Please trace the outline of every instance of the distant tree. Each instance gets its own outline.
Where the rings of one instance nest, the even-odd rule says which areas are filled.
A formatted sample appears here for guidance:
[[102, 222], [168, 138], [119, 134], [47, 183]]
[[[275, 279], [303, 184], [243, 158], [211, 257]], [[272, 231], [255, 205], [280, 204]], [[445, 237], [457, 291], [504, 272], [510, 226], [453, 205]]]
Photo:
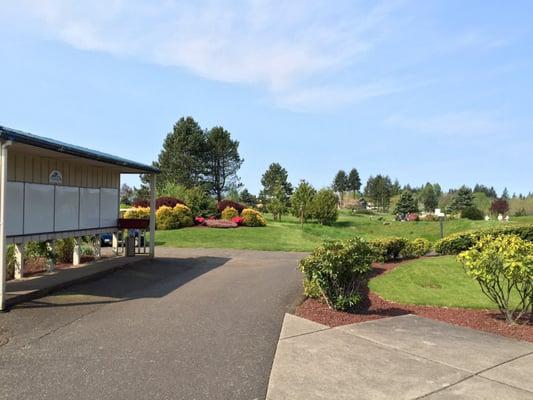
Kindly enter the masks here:
[[484, 185], [480, 184], [477, 184], [474, 186], [473, 193], [484, 193], [487, 197], [492, 198], [496, 198], [497, 196], [496, 192], [493, 187], [490, 187], [490, 188]]
[[474, 206], [473, 198], [473, 194], [471, 189], [464, 185], [458, 189], [453, 198], [448, 208], [448, 212], [459, 212], [468, 207]]
[[440, 184], [436, 183], [434, 183], [433, 186], [435, 193], [436, 197], [439, 198], [442, 196], [442, 190]]
[[288, 174], [286, 169], [282, 167], [279, 163], [272, 163], [263, 175], [261, 181], [263, 188], [260, 194], [261, 201], [268, 201], [268, 198], [274, 195], [274, 191], [278, 185], [281, 185], [287, 203], [289, 198], [292, 193], [292, 185], [288, 181]]
[[291, 206], [292, 214], [299, 218], [301, 224], [306, 222], [308, 218], [312, 217], [312, 203], [314, 198], [316, 194], [316, 190], [309, 183], [302, 179], [299, 184], [294, 191], [291, 197]]
[[239, 202], [240, 200], [240, 195], [239, 191], [237, 187], [229, 187], [224, 197], [226, 198], [224, 199], [233, 200], [231, 201]]
[[376, 177], [370, 176], [365, 187], [364, 193], [366, 197], [370, 199], [374, 204], [376, 206], [384, 210], [388, 208], [392, 192], [392, 184], [390, 179], [388, 176], [378, 175]]
[[352, 168], [348, 175], [348, 185], [347, 190], [353, 191], [352, 192], [355, 199], [355, 197], [357, 192], [360, 190], [361, 186], [361, 182], [359, 174], [356, 168]]
[[400, 196], [400, 198], [394, 210], [394, 213], [404, 215], [410, 213], [414, 213], [419, 211], [417, 201], [413, 195], [413, 193], [409, 191], [403, 191]]
[[120, 192], [120, 203], [123, 204], [127, 205], [131, 205], [134, 199], [134, 188], [131, 187], [125, 183], [121, 185]]
[[312, 206], [312, 210], [313, 218], [317, 219], [319, 223], [325, 225], [330, 224], [336, 221], [338, 217], [338, 211], [337, 207], [338, 203], [338, 199], [334, 191], [330, 189], [320, 189], [316, 194], [313, 199]]
[[492, 214], [496, 215], [500, 214], [504, 215], [508, 213], [509, 209], [509, 205], [508, 200], [502, 197], [493, 201], [490, 207], [490, 210]]
[[245, 187], [241, 192], [239, 201], [249, 206], [252, 206], [256, 204], [257, 203], [257, 199], [256, 196], [252, 195]]
[[222, 195], [228, 188], [238, 186], [239, 179], [237, 173], [241, 166], [243, 161], [238, 152], [239, 142], [231, 139], [230, 133], [220, 126], [210, 129], [206, 136], [206, 151], [204, 155], [206, 161], [205, 166], [205, 179], [212, 192], [216, 195], [217, 201], [222, 201]]
[[339, 193], [341, 205], [343, 202], [344, 196], [344, 192], [349, 189], [348, 188], [348, 177], [345, 172], [344, 170], [339, 170], [334, 179], [332, 187], [333, 187], [333, 190]]
[[419, 198], [423, 205], [426, 212], [433, 212], [438, 206], [438, 198], [435, 192], [434, 185], [428, 182], [419, 193]]
[[187, 187], [191, 187], [199, 185], [203, 183], [203, 176], [205, 172], [206, 134], [192, 117], [186, 117], [179, 120], [173, 127], [173, 131], [168, 134], [163, 143], [163, 147], [154, 165], [160, 169], [161, 173], [157, 179], [158, 186], [162, 186], [169, 182], [175, 183]]
[[275, 220], [281, 221], [281, 216], [285, 213], [287, 209], [287, 205], [286, 194], [282, 185], [278, 183], [275, 185], [273, 195], [271, 195], [267, 204], [268, 210], [272, 213], [274, 221]]
[[509, 193], [507, 188], [505, 187], [502, 193], [502, 194], [501, 198], [507, 200], [509, 199]]
[[392, 184], [391, 191], [391, 196], [395, 196], [400, 194], [401, 192], [401, 186], [398, 180], [399, 179], [395, 179], [394, 183]]

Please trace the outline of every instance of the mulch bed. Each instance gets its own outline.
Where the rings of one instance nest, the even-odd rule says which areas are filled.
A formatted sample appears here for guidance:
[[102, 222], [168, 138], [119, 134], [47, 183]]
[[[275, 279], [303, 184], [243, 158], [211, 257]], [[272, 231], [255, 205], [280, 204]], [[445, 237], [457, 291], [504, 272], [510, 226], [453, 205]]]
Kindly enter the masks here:
[[[331, 327], [408, 314], [412, 314], [445, 322], [506, 336], [525, 341], [533, 342], [533, 323], [514, 325], [508, 325], [497, 311], [465, 309], [401, 304], [386, 300], [371, 291], [368, 295], [369, 301], [359, 309], [352, 312], [342, 312], [333, 310], [320, 300], [314, 299], [307, 299], [297, 308], [296, 315]], [[401, 261], [396, 263], [374, 264], [374, 276], [387, 272], [401, 264]]]

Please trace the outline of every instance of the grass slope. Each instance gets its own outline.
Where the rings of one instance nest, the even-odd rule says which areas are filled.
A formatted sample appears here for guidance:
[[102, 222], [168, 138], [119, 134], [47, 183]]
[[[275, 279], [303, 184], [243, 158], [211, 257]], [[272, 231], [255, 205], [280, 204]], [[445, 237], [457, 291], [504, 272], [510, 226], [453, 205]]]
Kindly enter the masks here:
[[495, 305], [482, 293], [477, 282], [467, 276], [459, 263], [455, 260], [455, 256], [443, 256], [418, 259], [400, 266], [389, 272], [371, 280], [370, 285], [371, 290], [385, 299], [399, 303], [408, 304], [483, 309], [496, 309]]
[[[438, 239], [440, 234], [438, 222], [400, 222], [394, 221], [391, 215], [382, 215], [383, 220], [378, 220], [379, 216], [355, 215], [342, 211], [336, 223], [330, 226], [325, 226], [315, 223], [308, 223], [302, 227], [294, 217], [284, 216], [281, 222], [273, 221], [267, 214], [268, 226], [263, 228], [216, 229], [195, 227], [168, 231], [157, 231], [156, 240], [158, 245], [177, 247], [232, 248], [281, 251], [309, 251], [326, 239], [345, 239], [358, 236], [368, 239], [396, 236], [411, 238], [421, 237], [434, 241]], [[498, 221], [474, 221], [462, 220], [445, 221], [445, 234], [485, 227], [499, 225]], [[533, 223], [533, 217], [512, 218], [510, 224], [523, 223]], [[384, 222], [390, 223], [385, 226]]]

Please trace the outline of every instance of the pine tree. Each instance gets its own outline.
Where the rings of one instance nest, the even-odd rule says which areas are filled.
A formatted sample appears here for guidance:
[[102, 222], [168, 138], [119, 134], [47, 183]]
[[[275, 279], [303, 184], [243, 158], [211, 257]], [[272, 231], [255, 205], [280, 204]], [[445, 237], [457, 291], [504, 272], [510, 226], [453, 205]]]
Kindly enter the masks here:
[[291, 208], [293, 215], [299, 218], [301, 224], [305, 223], [307, 219], [312, 216], [312, 204], [316, 191], [309, 183], [302, 179], [300, 183], [295, 190], [291, 197]]
[[360, 190], [361, 186], [361, 182], [359, 174], [356, 168], [352, 168], [348, 175], [348, 187], [347, 189], [352, 191], [353, 193], [354, 199], [355, 197], [357, 192]]
[[333, 190], [339, 193], [340, 199], [341, 204], [343, 204], [344, 193], [348, 188], [348, 178], [344, 170], [339, 170], [334, 179], [332, 187], [333, 187]]
[[419, 211], [417, 202], [411, 191], [405, 191], [402, 192], [399, 200], [394, 210], [395, 214], [405, 215], [409, 213], [414, 213]]

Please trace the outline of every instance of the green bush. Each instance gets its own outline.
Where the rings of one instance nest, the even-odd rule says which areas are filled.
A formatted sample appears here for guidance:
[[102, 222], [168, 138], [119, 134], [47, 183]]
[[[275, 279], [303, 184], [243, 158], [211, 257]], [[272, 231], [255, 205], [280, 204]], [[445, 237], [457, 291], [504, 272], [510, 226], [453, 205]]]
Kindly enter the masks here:
[[74, 247], [75, 243], [73, 238], [67, 238], [65, 239], [56, 240], [54, 243], [55, 261], [59, 263], [72, 263], [73, 259], [73, 255]]
[[231, 207], [227, 207], [222, 211], [221, 216], [221, 218], [225, 220], [230, 220], [235, 217], [239, 216], [239, 213], [235, 208]]
[[157, 229], [164, 230], [177, 229], [179, 226], [177, 215], [173, 208], [166, 206], [161, 206], [156, 212], [156, 221]]
[[465, 218], [471, 220], [483, 220], [484, 218], [484, 213], [479, 209], [473, 206], [465, 208], [461, 212], [461, 218]]
[[421, 238], [417, 238], [412, 240], [408, 240], [404, 247], [400, 252], [401, 258], [416, 258], [421, 257], [427, 254], [431, 248], [431, 244], [427, 239]]
[[329, 307], [339, 310], [347, 310], [353, 308], [362, 301], [364, 292], [367, 287], [368, 274], [371, 270], [371, 265], [373, 258], [373, 252], [367, 242], [360, 238], [341, 241], [327, 241], [313, 251], [311, 255], [301, 260], [299, 267], [304, 275], [305, 286], [316, 293], [316, 288]]
[[189, 227], [193, 225], [193, 218], [191, 210], [189, 207], [181, 204], [177, 204], [173, 209], [176, 215], [177, 220], [178, 224], [178, 228]]
[[261, 227], [266, 226], [266, 221], [261, 214], [257, 211], [249, 208], [246, 208], [242, 210], [241, 216], [243, 219], [243, 224], [244, 226], [253, 227]]
[[338, 199], [336, 194], [330, 189], [322, 189], [317, 192], [312, 201], [311, 205], [312, 215], [314, 219], [318, 220], [319, 223], [326, 225], [331, 224], [337, 220], [338, 216]]
[[[500, 311], [505, 317], [508, 323], [519, 322], [522, 316], [529, 311], [533, 312], [533, 243], [525, 241], [514, 235], [505, 235], [495, 236], [487, 235], [478, 240], [472, 248], [459, 254], [458, 259], [463, 265], [467, 274], [478, 282], [484, 294], [488, 296], [498, 307]], [[513, 292], [518, 293], [519, 302], [514, 306], [510, 303]]]
[[311, 280], [304, 279], [303, 284], [304, 292], [305, 296], [312, 298], [321, 298], [322, 296], [319, 288], [315, 281], [309, 281]]
[[472, 247], [482, 236], [491, 235], [499, 235], [504, 234], [511, 235], [515, 235], [526, 241], [533, 242], [533, 225], [521, 225], [517, 226], [511, 226], [488, 229], [468, 231], [449, 235], [436, 242], [435, 247], [436, 252], [442, 255], [455, 255]]
[[405, 247], [408, 242], [408, 240], [404, 238], [396, 237], [386, 238], [373, 240], [369, 242], [369, 244], [373, 252], [375, 261], [385, 262], [397, 259], [402, 251]]

